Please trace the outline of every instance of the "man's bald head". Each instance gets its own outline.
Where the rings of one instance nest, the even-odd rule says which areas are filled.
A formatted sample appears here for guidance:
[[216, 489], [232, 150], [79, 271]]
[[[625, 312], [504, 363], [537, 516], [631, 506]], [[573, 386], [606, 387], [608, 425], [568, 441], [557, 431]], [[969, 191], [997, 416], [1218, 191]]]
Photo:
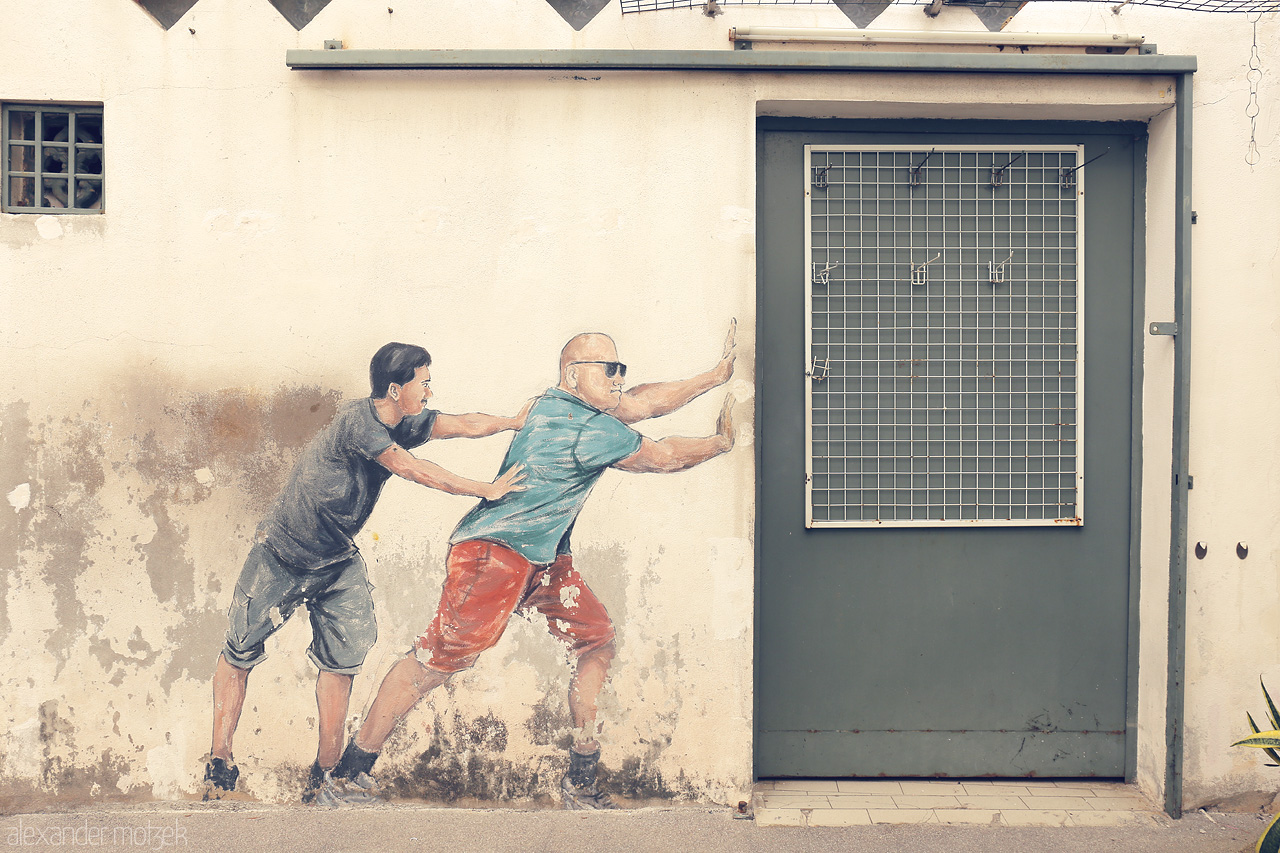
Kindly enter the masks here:
[[573, 395], [602, 411], [613, 411], [622, 401], [622, 387], [625, 376], [625, 365], [618, 364], [618, 356], [615, 344], [609, 336], [599, 333], [585, 333], [576, 336], [568, 342], [561, 352], [559, 389]]
[[607, 361], [618, 361], [616, 346], [608, 334], [594, 333], [581, 333], [568, 341], [562, 350], [560, 360], [560, 376], [563, 383], [567, 368], [574, 362]]

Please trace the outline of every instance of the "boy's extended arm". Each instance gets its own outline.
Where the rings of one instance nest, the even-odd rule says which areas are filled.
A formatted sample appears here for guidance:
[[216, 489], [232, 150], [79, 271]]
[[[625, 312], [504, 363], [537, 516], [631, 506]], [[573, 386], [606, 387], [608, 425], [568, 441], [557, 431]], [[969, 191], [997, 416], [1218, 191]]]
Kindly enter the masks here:
[[457, 414], [438, 413], [432, 428], [431, 439], [435, 440], [455, 438], [476, 438], [489, 436], [505, 430], [519, 430], [523, 425], [533, 400], [529, 400], [515, 417], [503, 417], [480, 413]]
[[393, 445], [377, 456], [377, 461], [394, 474], [419, 484], [451, 494], [472, 496], [494, 501], [513, 491], [523, 491], [525, 486], [521, 484], [524, 479], [523, 466], [514, 466], [493, 482], [487, 483], [471, 480], [456, 474], [432, 462], [417, 457], [398, 445]]
[[727, 396], [718, 419], [716, 433], [702, 438], [693, 438], [673, 436], [656, 441], [644, 437], [639, 451], [617, 463], [613, 467], [633, 473], [670, 473], [685, 470], [730, 450], [734, 444], [734, 429], [730, 412], [735, 401], [732, 396]]
[[727, 382], [732, 375], [736, 354], [735, 350], [736, 324], [735, 319], [730, 325], [722, 357], [718, 364], [710, 370], [687, 379], [640, 385], [624, 391], [620, 405], [610, 414], [627, 424], [668, 414], [682, 407], [697, 397]]

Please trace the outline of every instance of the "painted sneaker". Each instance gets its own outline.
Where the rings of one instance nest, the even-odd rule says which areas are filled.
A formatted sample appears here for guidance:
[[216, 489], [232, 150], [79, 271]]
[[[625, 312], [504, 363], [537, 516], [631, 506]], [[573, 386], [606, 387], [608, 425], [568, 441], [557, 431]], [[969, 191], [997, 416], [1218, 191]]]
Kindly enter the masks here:
[[348, 797], [357, 797], [363, 795], [366, 799], [362, 802], [381, 802], [385, 800], [376, 779], [366, 772], [360, 772], [352, 779], [345, 780]]
[[224, 794], [235, 790], [239, 774], [239, 768], [233, 764], [229, 765], [224, 759], [216, 757], [208, 757], [204, 777], [205, 789], [203, 797], [204, 801], [212, 799], [221, 799]]
[[333, 776], [332, 771], [324, 771], [320, 783], [311, 791], [304, 793], [303, 801], [321, 807], [334, 808], [348, 806], [375, 804], [383, 800], [378, 791], [376, 781], [366, 773], [359, 774], [355, 779], [350, 780]]
[[589, 787], [574, 786], [567, 774], [562, 777], [560, 786], [565, 810], [611, 810], [619, 808], [606, 793], [599, 791], [597, 784], [593, 782]]

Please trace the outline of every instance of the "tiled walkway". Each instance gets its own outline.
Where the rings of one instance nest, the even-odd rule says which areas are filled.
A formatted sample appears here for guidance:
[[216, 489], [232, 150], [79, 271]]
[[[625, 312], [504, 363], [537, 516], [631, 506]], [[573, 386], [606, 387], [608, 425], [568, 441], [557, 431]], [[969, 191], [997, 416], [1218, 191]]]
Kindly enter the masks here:
[[1162, 813], [1130, 784], [1084, 780], [1062, 781], [1016, 779], [1006, 780], [794, 780], [757, 782], [752, 800], [757, 824], [763, 826], [842, 826], [915, 823], [1026, 826], [1115, 826], [1133, 823], [1154, 823], [1164, 819]]

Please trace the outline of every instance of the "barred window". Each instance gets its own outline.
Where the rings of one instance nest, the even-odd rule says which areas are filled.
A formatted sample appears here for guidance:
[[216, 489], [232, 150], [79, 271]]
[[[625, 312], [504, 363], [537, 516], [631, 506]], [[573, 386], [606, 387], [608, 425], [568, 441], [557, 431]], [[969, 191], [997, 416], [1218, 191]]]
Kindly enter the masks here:
[[7, 213], [101, 213], [104, 207], [103, 109], [100, 105], [24, 104], [5, 104], [0, 119], [0, 148], [3, 152], [2, 210]]

